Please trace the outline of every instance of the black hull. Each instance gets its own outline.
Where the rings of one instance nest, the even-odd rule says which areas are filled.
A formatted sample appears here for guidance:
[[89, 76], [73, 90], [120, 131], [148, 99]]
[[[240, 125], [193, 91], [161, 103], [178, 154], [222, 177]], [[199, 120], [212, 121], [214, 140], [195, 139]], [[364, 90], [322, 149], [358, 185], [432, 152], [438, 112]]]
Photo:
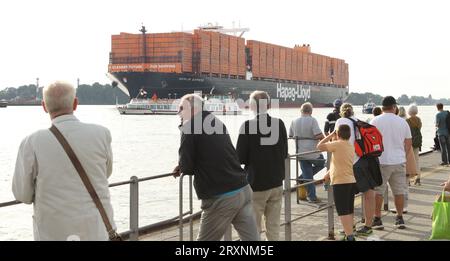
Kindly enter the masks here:
[[348, 87], [344, 88], [331, 85], [325, 86], [312, 83], [301, 83], [283, 82], [260, 80], [249, 80], [198, 76], [191, 74], [160, 73], [148, 72], [119, 72], [117, 73], [112, 73], [114, 80], [118, 81], [120, 86], [128, 91], [130, 98], [138, 97], [141, 89], [146, 90], [148, 98], [155, 95], [159, 98], [179, 98], [186, 94], [196, 92], [201, 92], [204, 94], [225, 95], [232, 95], [237, 99], [248, 100], [249, 94], [256, 90], [267, 91], [272, 99], [278, 99], [280, 107], [298, 107], [305, 102], [310, 102], [315, 106], [330, 106], [336, 98], [345, 99], [348, 95]]

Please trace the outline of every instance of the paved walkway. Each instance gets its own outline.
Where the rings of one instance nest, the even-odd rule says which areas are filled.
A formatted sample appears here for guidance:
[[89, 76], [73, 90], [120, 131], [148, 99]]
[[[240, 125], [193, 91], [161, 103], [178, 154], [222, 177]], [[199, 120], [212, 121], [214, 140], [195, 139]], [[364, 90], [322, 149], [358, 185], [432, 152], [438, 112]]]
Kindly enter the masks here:
[[[408, 213], [403, 215], [407, 229], [401, 230], [394, 227], [395, 214], [385, 211], [382, 212], [383, 215], [382, 220], [385, 227], [382, 231], [374, 230], [374, 234], [367, 238], [358, 238], [358, 240], [394, 240], [409, 241], [428, 240], [431, 232], [431, 214], [434, 200], [440, 193], [442, 188], [438, 185], [447, 179], [450, 173], [450, 167], [445, 167], [439, 166], [440, 158], [440, 152], [435, 152], [420, 157], [422, 169], [422, 186], [410, 186]], [[328, 222], [327, 211], [325, 210], [299, 220], [294, 222], [292, 226], [292, 240], [297, 241], [315, 241], [328, 240]], [[164, 240], [179, 240], [178, 235], [178, 227], [174, 227], [140, 237], [140, 239], [145, 241]], [[317, 210], [317, 206], [303, 203], [296, 204], [296, 193], [292, 193], [292, 219], [310, 212]], [[355, 223], [357, 223], [357, 227], [362, 226], [359, 222], [361, 218], [361, 198], [355, 199]], [[336, 240], [343, 238], [339, 233], [341, 226], [336, 212], [334, 212], [334, 221]], [[326, 193], [322, 186], [317, 186], [317, 193], [320, 198], [326, 202]], [[189, 234], [188, 223], [184, 227], [184, 240], [189, 240]], [[194, 224], [194, 230], [193, 234], [195, 240], [198, 230], [198, 220]], [[390, 194], [389, 208], [394, 208], [393, 199]], [[281, 227], [280, 239], [284, 241], [284, 227]], [[233, 240], [238, 240], [237, 233], [233, 231]], [[284, 221], [284, 210], [283, 208], [281, 220]]]

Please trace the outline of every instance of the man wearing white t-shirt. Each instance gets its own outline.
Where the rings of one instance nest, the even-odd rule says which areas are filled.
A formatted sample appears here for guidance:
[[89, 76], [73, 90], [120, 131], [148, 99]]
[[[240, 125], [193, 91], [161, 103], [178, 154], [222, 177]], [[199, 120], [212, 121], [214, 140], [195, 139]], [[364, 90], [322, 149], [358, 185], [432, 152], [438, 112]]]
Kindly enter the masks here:
[[404, 194], [408, 188], [405, 179], [406, 173], [405, 169], [406, 155], [412, 147], [412, 138], [410, 129], [406, 121], [395, 114], [396, 102], [395, 97], [388, 96], [383, 99], [382, 104], [383, 114], [374, 118], [371, 122], [372, 125], [376, 126], [383, 136], [383, 142], [384, 150], [382, 154], [379, 158], [383, 180], [383, 184], [376, 188], [377, 193], [376, 200], [375, 216], [372, 227], [382, 229], [383, 227], [381, 220], [381, 209], [383, 201], [382, 195], [388, 182], [394, 195], [395, 205], [398, 214], [395, 221], [395, 226], [402, 230], [406, 227], [402, 216], [404, 203]]

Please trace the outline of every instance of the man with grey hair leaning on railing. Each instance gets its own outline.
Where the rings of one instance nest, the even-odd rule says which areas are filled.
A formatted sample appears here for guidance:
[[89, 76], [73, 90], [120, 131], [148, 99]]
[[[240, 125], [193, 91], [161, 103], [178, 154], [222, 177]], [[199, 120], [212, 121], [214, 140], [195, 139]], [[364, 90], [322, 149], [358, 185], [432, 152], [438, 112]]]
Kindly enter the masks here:
[[[33, 219], [35, 240], [108, 240], [109, 236], [115, 229], [107, 178], [112, 174], [112, 162], [111, 135], [108, 129], [98, 125], [81, 123], [72, 113], [77, 109], [78, 100], [75, 96], [75, 88], [68, 83], [57, 81], [44, 88], [43, 93], [42, 109], [50, 115], [51, 122], [66, 140], [84, 169], [104, 209], [103, 214], [97, 208], [81, 178], [56, 136], [52, 133], [54, 130], [45, 129], [37, 131], [25, 138], [20, 145], [13, 179], [12, 190], [16, 199], [27, 204], [34, 203], [34, 212]], [[105, 228], [107, 221], [102, 217], [105, 212], [110, 226], [109, 232]]]
[[182, 122], [180, 127], [181, 133], [181, 138], [179, 150], [179, 164], [173, 171], [175, 177], [184, 174], [194, 176], [194, 186], [198, 197], [201, 201], [201, 207], [202, 211], [199, 232], [197, 240], [202, 241], [219, 241], [232, 223], [243, 241], [256, 241], [260, 239], [252, 206], [252, 189], [248, 183], [245, 171], [241, 168], [238, 157], [225, 126], [219, 119], [209, 112], [203, 109], [203, 99], [195, 94], [187, 94], [181, 98], [178, 113]]

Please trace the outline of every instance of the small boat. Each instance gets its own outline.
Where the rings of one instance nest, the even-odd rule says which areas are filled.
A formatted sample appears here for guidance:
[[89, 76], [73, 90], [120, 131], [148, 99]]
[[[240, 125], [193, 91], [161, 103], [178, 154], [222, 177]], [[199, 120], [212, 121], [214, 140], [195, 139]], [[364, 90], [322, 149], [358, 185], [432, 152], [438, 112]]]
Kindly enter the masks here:
[[118, 104], [117, 108], [120, 114], [135, 115], [177, 115], [179, 100], [168, 100], [170, 99], [159, 100], [145, 99], [135, 98], [125, 105], [119, 106]]
[[209, 95], [204, 97], [205, 100], [204, 105], [204, 109], [216, 115], [241, 115], [242, 111], [236, 101], [232, 96], [228, 95]]
[[367, 103], [363, 105], [362, 112], [364, 114], [372, 114], [373, 110], [376, 106], [374, 102], [368, 101]]
[[[177, 115], [180, 99], [151, 99], [135, 98], [125, 105], [117, 105], [117, 108], [120, 114], [135, 115]], [[241, 115], [242, 111], [239, 107], [235, 100], [230, 96], [205, 96], [204, 109], [216, 115]]]
[[6, 108], [8, 104], [9, 103], [5, 100], [0, 100], [0, 108]]

